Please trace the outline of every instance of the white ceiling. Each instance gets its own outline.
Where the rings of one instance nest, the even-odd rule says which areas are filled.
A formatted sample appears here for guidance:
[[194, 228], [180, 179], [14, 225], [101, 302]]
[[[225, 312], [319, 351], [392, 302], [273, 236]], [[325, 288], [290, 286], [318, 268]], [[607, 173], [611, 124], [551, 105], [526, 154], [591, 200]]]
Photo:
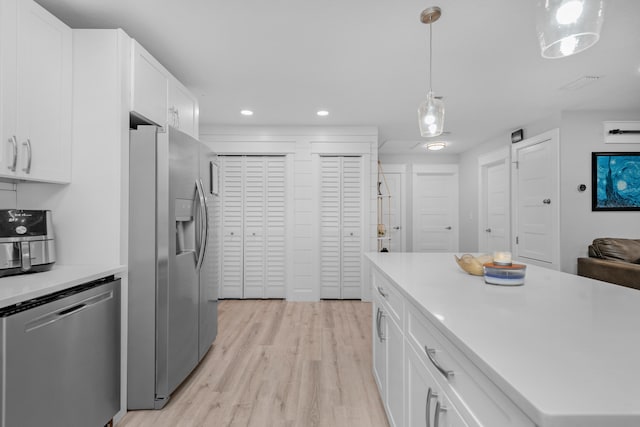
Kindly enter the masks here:
[[[73, 28], [124, 28], [200, 98], [201, 125], [377, 125], [384, 152], [408, 153], [425, 140], [419, 136], [416, 108], [426, 95], [428, 83], [428, 27], [419, 21], [419, 13], [428, 6], [439, 5], [444, 14], [433, 26], [433, 84], [435, 93], [444, 97], [446, 107], [445, 138], [449, 145], [442, 153], [458, 153], [534, 121], [568, 109], [640, 109], [640, 0], [606, 0], [605, 20], [600, 42], [587, 51], [564, 59], [546, 60], [541, 57], [535, 32], [535, 0], [438, 0], [434, 3], [414, 0], [272, 0], [181, 0], [37, 0]], [[578, 90], [560, 89], [585, 74], [603, 76], [597, 82]], [[318, 109], [328, 109], [331, 115], [322, 119], [315, 114]], [[240, 116], [239, 111], [246, 108], [256, 112], [253, 117]]]

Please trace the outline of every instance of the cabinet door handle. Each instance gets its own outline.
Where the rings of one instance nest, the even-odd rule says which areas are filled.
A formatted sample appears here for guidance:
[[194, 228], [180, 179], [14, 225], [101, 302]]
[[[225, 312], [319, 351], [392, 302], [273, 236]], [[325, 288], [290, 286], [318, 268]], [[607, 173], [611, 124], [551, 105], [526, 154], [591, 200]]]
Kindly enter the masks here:
[[486, 231], [484, 232], [491, 233], [492, 229], [491, 231], [491, 228], [488, 228], [484, 230]]
[[8, 140], [13, 146], [13, 157], [12, 164], [7, 166], [10, 171], [14, 172], [16, 171], [17, 161], [17, 150], [18, 152], [17, 141], [16, 136], [14, 135]]
[[429, 386], [426, 400], [425, 411], [426, 427], [430, 427], [431, 423], [430, 416], [431, 411], [430, 407], [430, 403], [432, 398], [436, 398], [438, 397], [438, 393], [432, 390]]
[[379, 293], [379, 294], [385, 298], [389, 297], [388, 296], [388, 293], [385, 293], [383, 289], [379, 286], [378, 285], [377, 289]]
[[380, 309], [378, 306], [376, 316], [376, 330], [378, 337], [378, 338], [381, 342], [380, 324]]
[[437, 401], [434, 416], [434, 427], [439, 427], [440, 416], [441, 412], [446, 412], [448, 408], [444, 405], [441, 405], [440, 401]]
[[399, 226], [394, 226], [393, 229], [395, 230], [399, 230], [402, 228]]
[[547, 199], [549, 198], [543, 200], [544, 205], [545, 204], [551, 204], [551, 199]]
[[434, 349], [429, 349], [425, 344], [424, 348], [426, 353], [428, 357], [431, 362], [445, 378], [450, 379], [454, 376], [454, 371], [445, 369], [439, 365], [434, 356], [435, 356], [436, 350]]
[[445, 227], [446, 230], [450, 230], [453, 228], [450, 226]]
[[31, 143], [29, 138], [27, 138], [26, 142], [22, 142], [27, 148], [28, 155], [27, 166], [22, 170], [26, 173], [29, 174], [30, 172], [32, 160], [32, 150]]
[[383, 311], [378, 307], [377, 310], [378, 310], [377, 323], [377, 329], [378, 335], [380, 342], [381, 342], [385, 341], [386, 337], [382, 334], [382, 320], [385, 316]]
[[436, 411], [433, 415], [434, 420], [433, 427], [438, 427], [440, 424], [440, 413], [445, 412], [447, 412], [447, 407], [443, 405], [440, 404], [440, 401], [436, 401]]

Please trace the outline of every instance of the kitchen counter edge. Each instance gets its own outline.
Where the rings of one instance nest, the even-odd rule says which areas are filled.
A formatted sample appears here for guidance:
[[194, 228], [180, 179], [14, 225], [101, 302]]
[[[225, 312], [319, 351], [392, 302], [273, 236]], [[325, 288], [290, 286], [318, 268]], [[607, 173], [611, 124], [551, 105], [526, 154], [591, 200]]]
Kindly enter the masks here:
[[0, 308], [6, 307], [40, 297], [44, 296], [111, 275], [121, 275], [128, 269], [123, 265], [54, 265], [50, 271], [10, 276], [0, 278]]

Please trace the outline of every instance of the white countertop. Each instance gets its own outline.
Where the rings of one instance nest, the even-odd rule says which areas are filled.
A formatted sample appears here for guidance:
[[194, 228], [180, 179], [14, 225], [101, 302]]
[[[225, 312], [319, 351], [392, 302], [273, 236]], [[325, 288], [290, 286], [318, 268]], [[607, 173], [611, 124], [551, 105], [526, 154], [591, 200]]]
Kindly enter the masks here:
[[482, 277], [468, 275], [459, 268], [451, 254], [399, 253], [367, 253], [367, 257], [392, 281], [399, 285], [406, 297], [425, 309], [433, 323], [529, 416], [536, 423], [541, 426], [584, 427], [592, 426], [621, 427], [640, 426], [640, 291], [539, 267], [528, 265], [524, 287], [486, 285]]
[[120, 265], [61, 265], [55, 264], [50, 271], [44, 272], [17, 275], [0, 278], [0, 308], [63, 290], [104, 277], [124, 272], [127, 267]]

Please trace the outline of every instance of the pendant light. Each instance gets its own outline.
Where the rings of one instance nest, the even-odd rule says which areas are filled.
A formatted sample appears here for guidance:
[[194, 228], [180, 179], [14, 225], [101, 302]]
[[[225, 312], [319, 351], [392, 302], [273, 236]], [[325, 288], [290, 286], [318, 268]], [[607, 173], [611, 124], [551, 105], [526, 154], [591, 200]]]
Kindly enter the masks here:
[[604, 0], [538, 0], [537, 9], [537, 29], [542, 57], [547, 58], [561, 58], [578, 53], [594, 45], [599, 39], [604, 16]]
[[434, 6], [423, 10], [420, 17], [422, 23], [429, 24], [429, 91], [427, 95], [427, 99], [420, 104], [418, 112], [420, 132], [422, 137], [434, 137], [443, 134], [444, 116], [444, 104], [442, 99], [435, 97], [432, 88], [432, 23], [438, 20], [441, 15], [441, 8]]

